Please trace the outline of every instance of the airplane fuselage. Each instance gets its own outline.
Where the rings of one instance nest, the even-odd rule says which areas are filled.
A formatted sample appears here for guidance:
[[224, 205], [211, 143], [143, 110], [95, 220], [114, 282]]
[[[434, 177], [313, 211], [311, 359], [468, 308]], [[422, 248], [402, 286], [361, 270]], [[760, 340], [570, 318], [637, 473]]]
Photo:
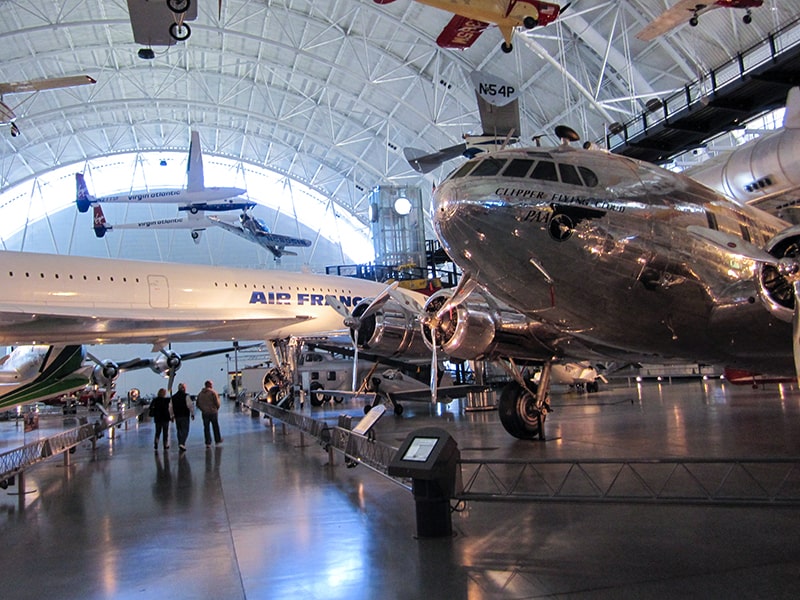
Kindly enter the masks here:
[[257, 340], [344, 331], [342, 317], [326, 304], [325, 295], [334, 295], [349, 307], [355, 306], [362, 298], [374, 297], [386, 287], [382, 284], [353, 278], [263, 270], [256, 270], [11, 252], [0, 252], [0, 344], [144, 342], [158, 344], [175, 341]]
[[209, 187], [199, 191], [191, 191], [180, 188], [172, 188], [145, 190], [136, 190], [122, 194], [105, 196], [92, 199], [92, 202], [103, 203], [161, 203], [195, 205], [210, 203], [222, 203], [227, 200], [230, 204], [241, 203], [241, 199], [237, 197], [245, 193], [245, 189], [232, 187]]
[[505, 150], [474, 159], [458, 168], [435, 192], [434, 225], [439, 238], [453, 260], [495, 296], [531, 318], [542, 320], [563, 335], [552, 342], [553, 355], [582, 358], [580, 347], [608, 357], [676, 359], [732, 365], [791, 370], [791, 306], [778, 307], [770, 294], [778, 291], [772, 283], [767, 291], [762, 284], [763, 266], [750, 259], [731, 256], [690, 235], [687, 226], [704, 227], [743, 238], [762, 248], [788, 224], [754, 208], [734, 203], [689, 178], [646, 163], [603, 152], [561, 146], [553, 149]]

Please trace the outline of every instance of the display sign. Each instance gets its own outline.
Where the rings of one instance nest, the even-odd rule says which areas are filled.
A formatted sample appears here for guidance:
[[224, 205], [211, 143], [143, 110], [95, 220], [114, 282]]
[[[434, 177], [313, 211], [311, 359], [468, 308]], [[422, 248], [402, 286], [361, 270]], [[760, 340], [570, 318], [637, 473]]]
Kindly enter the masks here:
[[440, 438], [426, 437], [415, 437], [404, 454], [403, 455], [401, 460], [408, 461], [423, 462], [427, 461]]

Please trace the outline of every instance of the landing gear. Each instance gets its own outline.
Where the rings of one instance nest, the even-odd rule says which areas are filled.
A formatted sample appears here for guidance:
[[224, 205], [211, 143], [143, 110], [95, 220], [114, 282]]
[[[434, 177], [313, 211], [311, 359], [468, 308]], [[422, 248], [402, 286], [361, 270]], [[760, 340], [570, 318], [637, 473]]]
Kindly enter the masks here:
[[508, 433], [519, 439], [534, 439], [538, 437], [544, 440], [544, 424], [547, 414], [551, 410], [546, 400], [541, 402], [537, 399], [539, 387], [530, 380], [526, 390], [516, 382], [510, 382], [503, 389], [498, 405], [498, 410], [501, 422]]
[[18, 127], [15, 123], [11, 123], [11, 136], [13, 137], [17, 137], [20, 133], [20, 131]]
[[698, 25], [699, 21], [697, 16], [694, 16], [690, 18], [689, 23], [691, 27], [695, 27]]
[[184, 13], [190, 8], [191, 4], [191, 0], [166, 0], [166, 4], [171, 11], [175, 13]]
[[182, 23], [172, 23], [169, 27], [169, 33], [171, 37], [177, 41], [184, 41], [189, 38], [191, 34], [191, 30], [188, 24]]
[[747, 9], [745, 14], [742, 19], [744, 24], [749, 24], [752, 22], [752, 18], [751, 11], [750, 9]]
[[319, 391], [323, 389], [323, 387], [321, 383], [317, 381], [313, 381], [310, 385], [310, 394], [309, 394], [311, 405], [314, 407], [318, 407], [322, 405], [322, 404], [331, 400], [330, 396]]
[[501, 47], [502, 52], [507, 54], [512, 52], [513, 50], [513, 45], [504, 41], [505, 42], [502, 42], [500, 47]]
[[538, 24], [538, 20], [530, 16], [528, 16], [523, 19], [523, 24], [526, 29], [531, 29], [535, 28]]

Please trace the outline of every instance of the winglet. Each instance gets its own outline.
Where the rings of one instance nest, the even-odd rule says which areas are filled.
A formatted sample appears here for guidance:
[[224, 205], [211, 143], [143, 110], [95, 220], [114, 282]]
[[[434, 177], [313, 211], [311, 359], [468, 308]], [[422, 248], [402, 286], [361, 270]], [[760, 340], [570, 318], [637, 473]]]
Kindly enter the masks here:
[[84, 175], [81, 173], [75, 173], [76, 183], [76, 204], [79, 212], [83, 213], [87, 212], [90, 206], [95, 199], [89, 192], [85, 182]]
[[107, 224], [102, 208], [99, 204], [95, 204], [93, 211], [94, 212], [93, 227], [97, 238], [103, 238], [106, 232], [112, 229], [112, 226]]

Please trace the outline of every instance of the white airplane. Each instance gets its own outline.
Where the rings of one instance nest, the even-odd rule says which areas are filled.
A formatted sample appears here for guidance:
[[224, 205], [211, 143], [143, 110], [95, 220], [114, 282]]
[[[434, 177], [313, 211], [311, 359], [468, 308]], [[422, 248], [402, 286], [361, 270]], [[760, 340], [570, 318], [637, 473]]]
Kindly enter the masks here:
[[699, 22], [699, 16], [710, 10], [720, 8], [734, 8], [745, 9], [745, 14], [742, 19], [746, 25], [752, 22], [751, 9], [762, 6], [764, 0], [709, 0], [700, 3], [696, 0], [681, 0], [663, 12], [636, 35], [639, 40], [650, 41], [687, 22], [693, 27], [697, 26]]
[[283, 255], [297, 256], [295, 252], [286, 250], [285, 247], [311, 247], [311, 240], [272, 233], [264, 220], [253, 216], [244, 211], [240, 214], [240, 225], [229, 223], [214, 216], [207, 217], [211, 223], [245, 239], [260, 245], [273, 254], [275, 260], [279, 260]]
[[[325, 275], [212, 267], [204, 266], [0, 251], [3, 267], [0, 290], [0, 345], [132, 343], [140, 342], [153, 344], [154, 348], [166, 348], [170, 342], [203, 341], [266, 340], [272, 355], [272, 364], [283, 370], [290, 362], [282, 355], [284, 340], [291, 337], [328, 336], [346, 331], [341, 316], [326, 303], [326, 296], [334, 297], [342, 305], [352, 307], [366, 298], [374, 298], [372, 306], [366, 312], [368, 316], [388, 299], [387, 286], [372, 281]], [[417, 315], [425, 297], [409, 289], [391, 290], [393, 301]]]
[[751, 205], [781, 217], [800, 206], [800, 87], [794, 87], [788, 92], [782, 128], [761, 135], [757, 138], [738, 147], [732, 151], [719, 155], [683, 172], [694, 179], [737, 201]]
[[97, 203], [93, 208], [93, 227], [96, 237], [103, 238], [108, 231], [119, 230], [135, 230], [178, 229], [188, 229], [194, 242], [199, 243], [202, 232], [209, 227], [219, 224], [211, 220], [205, 215], [203, 210], [196, 213], [189, 212], [186, 216], [182, 216], [114, 225], [107, 222], [101, 206]]
[[87, 212], [92, 204], [113, 203], [170, 203], [179, 205], [178, 210], [196, 214], [201, 211], [213, 211], [244, 210], [254, 207], [255, 203], [238, 197], [246, 192], [244, 188], [228, 187], [206, 187], [204, 183], [202, 152], [198, 132], [192, 130], [187, 169], [187, 186], [183, 188], [136, 190], [123, 194], [100, 197], [90, 195], [82, 173], [76, 173], [76, 202], [79, 212]]
[[5, 83], [0, 83], [0, 125], [10, 125], [11, 137], [19, 136], [20, 131], [15, 122], [16, 118], [15, 109], [30, 98], [24, 100], [13, 108], [3, 101], [3, 97], [7, 94], [14, 93], [34, 92], [97, 83], [94, 79], [86, 75], [74, 76]]

